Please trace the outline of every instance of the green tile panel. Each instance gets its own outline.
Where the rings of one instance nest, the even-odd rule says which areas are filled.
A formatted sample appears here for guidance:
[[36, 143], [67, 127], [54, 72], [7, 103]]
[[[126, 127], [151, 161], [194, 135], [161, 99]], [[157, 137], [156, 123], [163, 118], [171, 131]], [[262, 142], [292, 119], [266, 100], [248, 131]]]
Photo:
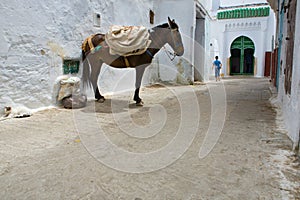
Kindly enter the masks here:
[[246, 18], [261, 17], [265, 17], [269, 16], [270, 12], [270, 7], [261, 7], [257, 8], [242, 8], [230, 10], [219, 11], [217, 15], [217, 18], [220, 19], [227, 19]]
[[79, 67], [80, 61], [78, 60], [64, 60], [63, 63], [63, 74], [74, 74], [78, 73], [79, 69]]

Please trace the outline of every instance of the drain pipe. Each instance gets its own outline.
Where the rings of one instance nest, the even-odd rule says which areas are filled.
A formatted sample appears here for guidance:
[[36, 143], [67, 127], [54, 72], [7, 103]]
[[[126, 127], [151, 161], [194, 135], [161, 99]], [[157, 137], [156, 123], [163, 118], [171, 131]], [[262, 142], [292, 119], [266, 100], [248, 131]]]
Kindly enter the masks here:
[[300, 128], [299, 131], [298, 142], [298, 146], [296, 148], [296, 155], [298, 156], [298, 160], [300, 160]]
[[280, 69], [281, 65], [281, 51], [282, 43], [283, 33], [283, 29], [284, 11], [284, 6], [285, 0], [282, 0], [282, 2], [280, 5], [280, 0], [278, 0], [279, 12], [279, 26], [278, 43], [279, 41], [278, 48], [278, 55], [277, 64], [276, 81], [276, 87], [278, 92], [279, 86]]

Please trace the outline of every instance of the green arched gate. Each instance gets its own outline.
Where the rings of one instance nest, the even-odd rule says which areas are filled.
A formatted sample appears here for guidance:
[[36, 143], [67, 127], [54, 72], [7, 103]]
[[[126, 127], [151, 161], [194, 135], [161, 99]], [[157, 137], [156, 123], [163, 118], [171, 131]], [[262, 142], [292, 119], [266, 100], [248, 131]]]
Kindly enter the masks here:
[[253, 75], [254, 73], [254, 54], [255, 48], [254, 44], [250, 38], [243, 36], [241, 36], [234, 40], [231, 46], [230, 50], [231, 54], [230, 61], [230, 75]]

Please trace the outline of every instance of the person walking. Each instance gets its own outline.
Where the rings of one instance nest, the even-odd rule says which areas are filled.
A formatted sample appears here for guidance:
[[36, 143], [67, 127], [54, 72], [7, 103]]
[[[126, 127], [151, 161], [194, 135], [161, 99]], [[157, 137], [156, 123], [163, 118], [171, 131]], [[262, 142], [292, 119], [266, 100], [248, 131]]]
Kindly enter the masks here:
[[215, 70], [215, 75], [216, 81], [220, 81], [220, 70], [222, 67], [222, 63], [218, 60], [218, 56], [215, 56], [215, 61], [213, 63], [212, 69], [213, 67]]

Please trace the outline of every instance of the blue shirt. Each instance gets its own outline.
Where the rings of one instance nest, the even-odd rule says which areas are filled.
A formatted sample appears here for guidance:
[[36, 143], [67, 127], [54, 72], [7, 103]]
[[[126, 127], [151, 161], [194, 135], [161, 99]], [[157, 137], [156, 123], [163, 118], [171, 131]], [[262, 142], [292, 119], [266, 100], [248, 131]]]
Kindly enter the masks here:
[[220, 69], [221, 67], [221, 62], [218, 60], [216, 60], [212, 63], [218, 68], [216, 69]]

